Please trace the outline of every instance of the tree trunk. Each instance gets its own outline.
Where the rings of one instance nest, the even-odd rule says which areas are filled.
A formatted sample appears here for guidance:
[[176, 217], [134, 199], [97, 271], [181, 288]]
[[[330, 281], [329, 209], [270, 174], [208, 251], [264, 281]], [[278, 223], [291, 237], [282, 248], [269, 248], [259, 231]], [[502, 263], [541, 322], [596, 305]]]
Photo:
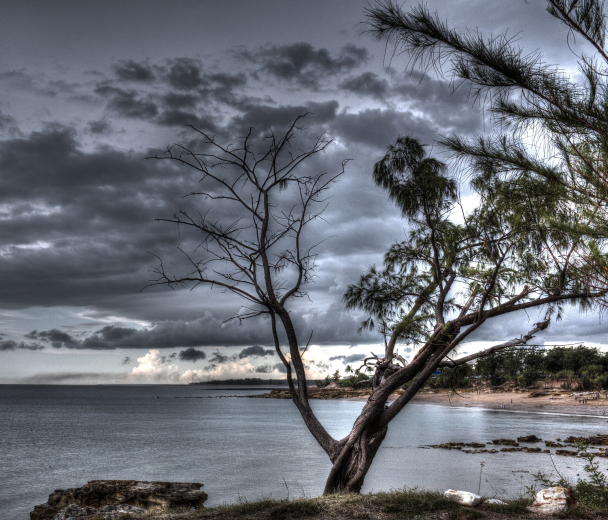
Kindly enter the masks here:
[[324, 494], [337, 493], [359, 493], [363, 485], [365, 477], [379, 448], [387, 433], [387, 426], [382, 429], [371, 433], [371, 428], [364, 430], [355, 443], [350, 447], [346, 453], [340, 455], [335, 461], [326, 483]]

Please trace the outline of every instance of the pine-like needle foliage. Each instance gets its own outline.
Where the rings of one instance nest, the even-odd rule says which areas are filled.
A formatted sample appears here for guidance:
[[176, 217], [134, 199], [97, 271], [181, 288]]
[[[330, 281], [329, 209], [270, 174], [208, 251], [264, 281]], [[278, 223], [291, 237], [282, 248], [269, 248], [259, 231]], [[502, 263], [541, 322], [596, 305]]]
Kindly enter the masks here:
[[608, 233], [608, 55], [605, 50], [606, 24], [603, 0], [547, 0], [547, 11], [567, 26], [570, 34], [584, 44], [586, 51], [579, 56], [579, 68], [583, 81], [578, 83], [562, 70], [545, 62], [540, 51], [527, 52], [513, 39], [504, 34], [486, 37], [478, 31], [457, 31], [422, 4], [405, 11], [399, 4], [389, 0], [367, 9], [370, 31], [379, 38], [394, 42], [396, 48], [409, 54], [411, 68], [432, 69], [458, 83], [463, 81], [469, 85], [474, 98], [493, 114], [495, 125], [492, 132], [470, 140], [457, 136], [444, 137], [441, 142], [454, 152], [455, 157], [471, 168], [471, 172], [487, 182], [492, 177], [505, 179], [522, 191], [532, 184], [549, 198], [557, 196], [569, 201], [572, 209], [558, 212], [551, 226], [596, 239], [588, 262], [596, 267], [594, 275], [598, 284], [605, 284], [608, 268], [603, 243]]

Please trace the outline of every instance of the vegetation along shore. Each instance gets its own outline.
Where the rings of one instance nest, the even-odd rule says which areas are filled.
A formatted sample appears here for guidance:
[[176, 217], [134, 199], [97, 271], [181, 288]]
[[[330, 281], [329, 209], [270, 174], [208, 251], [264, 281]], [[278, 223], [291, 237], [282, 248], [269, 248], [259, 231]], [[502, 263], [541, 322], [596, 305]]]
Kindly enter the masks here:
[[[442, 493], [410, 489], [389, 492], [364, 494], [334, 494], [311, 498], [300, 498], [293, 500], [263, 500], [203, 509], [198, 511], [171, 511], [161, 514], [152, 514], [141, 517], [151, 520], [279, 520], [297, 519], [320, 520], [373, 519], [383, 520], [394, 519], [415, 519], [422, 520], [431, 519], [454, 520], [516, 520], [534, 517], [526, 508], [533, 499], [528, 497], [505, 501], [501, 504], [483, 503], [474, 509], [446, 499]], [[568, 518], [593, 520], [605, 517], [605, 509], [591, 500], [579, 500], [576, 507], [568, 512]]]

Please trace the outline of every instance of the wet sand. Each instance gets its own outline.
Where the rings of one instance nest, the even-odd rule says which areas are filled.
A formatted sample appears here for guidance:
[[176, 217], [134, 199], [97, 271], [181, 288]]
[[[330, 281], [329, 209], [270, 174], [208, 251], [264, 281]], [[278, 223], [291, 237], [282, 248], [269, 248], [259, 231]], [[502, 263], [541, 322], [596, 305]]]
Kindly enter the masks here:
[[447, 406], [470, 407], [477, 407], [489, 409], [504, 409], [518, 411], [555, 413], [578, 415], [608, 416], [608, 401], [605, 394], [601, 393], [599, 399], [593, 400], [593, 394], [574, 392], [557, 392], [550, 394], [530, 397], [537, 392], [526, 391], [522, 392], [478, 391], [465, 390], [456, 392], [451, 391], [429, 392], [428, 391], [419, 393], [410, 402], [418, 404], [438, 404]]

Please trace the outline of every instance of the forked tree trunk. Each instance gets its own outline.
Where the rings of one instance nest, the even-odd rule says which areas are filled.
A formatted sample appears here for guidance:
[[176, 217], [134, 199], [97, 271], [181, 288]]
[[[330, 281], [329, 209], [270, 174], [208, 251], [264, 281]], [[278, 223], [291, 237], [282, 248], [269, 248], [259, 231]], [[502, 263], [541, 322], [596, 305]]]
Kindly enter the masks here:
[[325, 486], [324, 494], [335, 493], [360, 493], [366, 475], [379, 448], [386, 435], [388, 426], [372, 433], [368, 430], [364, 430], [359, 438], [343, 457], [338, 457], [331, 470]]

